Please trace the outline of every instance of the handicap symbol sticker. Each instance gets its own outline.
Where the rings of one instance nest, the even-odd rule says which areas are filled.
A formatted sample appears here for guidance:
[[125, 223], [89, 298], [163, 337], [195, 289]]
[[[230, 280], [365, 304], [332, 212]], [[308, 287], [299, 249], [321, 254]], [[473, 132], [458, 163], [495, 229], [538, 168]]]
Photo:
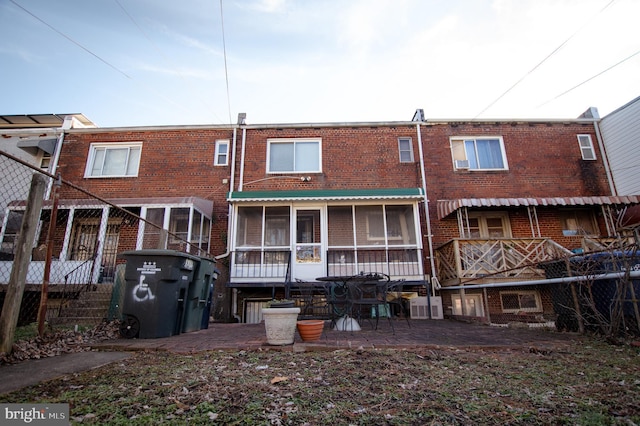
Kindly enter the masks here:
[[139, 283], [133, 288], [133, 292], [132, 296], [134, 301], [139, 302], [151, 301], [155, 299], [155, 296], [152, 292], [148, 284], [144, 282], [146, 275], [141, 274], [140, 277]]

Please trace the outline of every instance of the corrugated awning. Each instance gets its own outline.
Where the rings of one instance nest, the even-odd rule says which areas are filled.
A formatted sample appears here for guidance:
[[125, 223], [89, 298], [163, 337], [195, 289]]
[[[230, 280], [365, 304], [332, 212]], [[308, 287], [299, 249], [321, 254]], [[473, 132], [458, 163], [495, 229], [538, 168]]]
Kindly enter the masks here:
[[355, 189], [333, 190], [299, 190], [277, 191], [243, 191], [229, 193], [228, 202], [254, 202], [277, 201], [325, 201], [329, 200], [333, 201], [340, 200], [372, 200], [395, 199], [420, 199], [424, 197], [423, 192], [421, 188], [388, 188], [384, 189]]
[[583, 197], [561, 197], [539, 198], [476, 198], [464, 199], [442, 200], [437, 201], [438, 218], [442, 219], [462, 207], [475, 208], [509, 207], [528, 206], [582, 206], [605, 205], [625, 205], [640, 204], [640, 196], [630, 195], [632, 196], [605, 196]]
[[51, 155], [53, 155], [57, 141], [57, 138], [50, 138], [44, 139], [32, 138], [18, 141], [16, 146], [36, 156], [38, 148], [39, 149]]
[[[207, 217], [211, 216], [213, 209], [213, 201], [196, 197], [152, 197], [148, 198], [111, 198], [104, 200], [121, 208], [140, 207], [144, 206], [148, 208], [163, 207], [193, 207]], [[101, 208], [106, 205], [98, 199], [62, 199], [58, 201], [58, 209], [80, 208], [89, 209]], [[9, 207], [17, 210], [26, 208], [26, 200], [17, 200], [9, 203]], [[43, 208], [51, 208], [51, 201], [44, 201]]]

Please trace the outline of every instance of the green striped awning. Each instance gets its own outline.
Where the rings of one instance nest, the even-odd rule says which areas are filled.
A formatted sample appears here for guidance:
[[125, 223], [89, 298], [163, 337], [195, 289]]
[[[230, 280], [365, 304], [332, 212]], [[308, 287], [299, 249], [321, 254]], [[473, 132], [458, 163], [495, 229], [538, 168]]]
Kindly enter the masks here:
[[380, 189], [343, 189], [321, 190], [297, 190], [275, 191], [238, 191], [229, 193], [228, 202], [254, 202], [277, 201], [325, 201], [348, 200], [373, 200], [396, 199], [422, 199], [424, 195], [421, 188], [384, 188]]

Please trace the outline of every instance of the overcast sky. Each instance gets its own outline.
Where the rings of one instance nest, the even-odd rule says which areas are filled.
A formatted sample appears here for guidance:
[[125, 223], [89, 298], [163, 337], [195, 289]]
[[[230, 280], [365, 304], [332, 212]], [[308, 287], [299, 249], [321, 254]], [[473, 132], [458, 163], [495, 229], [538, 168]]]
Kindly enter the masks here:
[[101, 127], [149, 125], [216, 124], [235, 123], [238, 112], [247, 112], [247, 124], [280, 123], [409, 121], [418, 107], [424, 109], [426, 118], [574, 118], [593, 105], [603, 116], [640, 95], [640, 0], [222, 0], [203, 0], [0, 0], [0, 61], [1, 77], [0, 114], [82, 113]]

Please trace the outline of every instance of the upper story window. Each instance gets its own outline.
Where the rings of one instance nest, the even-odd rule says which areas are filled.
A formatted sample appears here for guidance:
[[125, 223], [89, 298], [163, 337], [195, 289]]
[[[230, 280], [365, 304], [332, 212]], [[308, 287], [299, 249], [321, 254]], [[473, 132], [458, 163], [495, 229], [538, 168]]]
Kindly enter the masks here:
[[267, 173], [279, 173], [294, 172], [298, 173], [317, 172], [321, 172], [321, 138], [315, 139], [269, 139], [267, 150]]
[[592, 136], [587, 134], [577, 135], [583, 161], [584, 160], [596, 160], [596, 156], [594, 148], [591, 137]]
[[506, 156], [503, 141], [501, 137], [456, 137], [451, 139], [451, 146], [455, 169], [486, 170], [504, 170], [508, 169]]
[[412, 139], [408, 137], [398, 138], [399, 154], [400, 162], [414, 162]]
[[224, 166], [228, 165], [229, 144], [229, 140], [218, 140], [215, 145], [214, 166]]
[[140, 161], [142, 142], [136, 143], [123, 143], [93, 144], [91, 145], [85, 173], [85, 177], [116, 177], [137, 176]]

